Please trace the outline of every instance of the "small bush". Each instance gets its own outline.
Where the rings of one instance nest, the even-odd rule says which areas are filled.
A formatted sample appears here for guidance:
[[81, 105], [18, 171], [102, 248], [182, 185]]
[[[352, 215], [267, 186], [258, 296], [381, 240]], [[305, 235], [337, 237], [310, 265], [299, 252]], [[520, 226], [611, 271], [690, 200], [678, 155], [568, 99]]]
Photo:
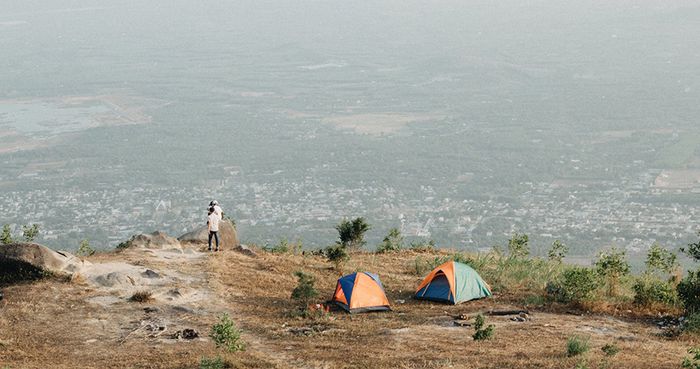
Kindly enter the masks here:
[[678, 267], [677, 256], [672, 252], [664, 248], [657, 243], [654, 243], [649, 249], [645, 263], [648, 274], [666, 273], [670, 273]]
[[403, 247], [403, 237], [400, 232], [398, 228], [392, 228], [382, 242], [377, 248], [376, 253], [382, 253], [400, 251]]
[[638, 277], [633, 287], [634, 293], [634, 302], [639, 305], [645, 306], [649, 306], [655, 303], [660, 303], [670, 305], [675, 305], [679, 299], [675, 288], [669, 283], [648, 275]]
[[564, 258], [568, 252], [569, 248], [565, 244], [558, 240], [555, 240], [552, 244], [551, 248], [548, 252], [548, 257], [550, 261], [554, 261], [560, 263], [561, 263]]
[[[696, 241], [698, 242], [691, 243], [686, 246], [688, 247], [684, 247], [680, 249], [682, 253], [683, 252], [696, 261], [700, 261], [700, 241]], [[697, 236], [700, 237], [700, 231], [698, 231]]]
[[229, 366], [220, 356], [218, 356], [214, 358], [207, 358], [205, 357], [201, 358], [199, 369], [221, 369], [230, 368], [230, 364]]
[[692, 313], [687, 315], [683, 321], [682, 326], [682, 330], [687, 333], [696, 334], [700, 333], [700, 313]]
[[236, 326], [228, 314], [224, 313], [220, 318], [219, 323], [213, 325], [210, 334], [210, 336], [214, 341], [217, 348], [222, 348], [229, 352], [236, 352], [242, 350], [244, 347], [244, 343], [241, 337], [241, 331]]
[[91, 256], [95, 254], [95, 250], [91, 247], [88, 240], [84, 239], [85, 240], [82, 240], [77, 250], [76, 255], [81, 256]]
[[614, 356], [622, 350], [616, 345], [614, 344], [605, 344], [601, 349], [604, 353], [606, 356], [610, 357]]
[[135, 293], [129, 298], [129, 301], [143, 303], [151, 301], [153, 299], [152, 294], [151, 292], [147, 291], [139, 291]]
[[315, 281], [314, 277], [305, 273], [301, 271], [296, 271], [295, 275], [298, 279], [298, 283], [292, 292], [291, 297], [292, 299], [300, 302], [305, 306], [314, 298], [318, 296], [318, 291], [314, 288]]
[[2, 233], [0, 233], [0, 243], [4, 245], [9, 245], [7, 244], [15, 243], [14, 242], [9, 224], [4, 224], [2, 229]]
[[695, 347], [690, 349], [686, 352], [692, 356], [684, 358], [682, 364], [682, 368], [687, 369], [700, 369], [700, 348]]
[[573, 336], [568, 338], [566, 347], [567, 351], [567, 356], [572, 357], [580, 355], [585, 353], [590, 350], [589, 339], [587, 338], [582, 338], [577, 336]]
[[474, 325], [475, 331], [473, 335], [473, 339], [477, 341], [491, 339], [494, 333], [495, 328], [492, 324], [484, 328], [485, 323], [485, 319], [483, 315], [480, 314], [476, 316]]
[[530, 254], [529, 243], [529, 239], [528, 235], [515, 233], [509, 241], [508, 246], [509, 255], [514, 258], [521, 258], [526, 257]]
[[690, 313], [700, 312], [700, 270], [695, 271], [688, 271], [688, 275], [678, 284], [677, 289], [678, 295], [683, 304], [686, 311]]
[[597, 277], [594, 271], [588, 268], [577, 267], [565, 269], [561, 276], [561, 282], [552, 282], [548, 283], [546, 289], [547, 295], [559, 302], [572, 302], [579, 303], [589, 298], [596, 289], [598, 285]]
[[596, 271], [599, 275], [605, 279], [608, 287], [608, 295], [612, 297], [617, 295], [617, 290], [620, 283], [620, 279], [625, 276], [630, 274], [630, 266], [626, 259], [625, 251], [613, 247], [608, 251], [604, 251], [600, 253], [595, 263]]
[[345, 247], [340, 244], [333, 245], [335, 246], [330, 246], [324, 250], [324, 254], [329, 261], [333, 263], [335, 270], [340, 270], [343, 263], [349, 260], [349, 256], [347, 252]]
[[124, 250], [129, 248], [132, 247], [135, 236], [132, 236], [130, 239], [122, 242], [117, 245], [116, 248], [119, 251]]
[[22, 226], [23, 236], [25, 242], [33, 242], [37, 236], [39, 232], [39, 226], [38, 224], [34, 224], [30, 226], [24, 225]]
[[262, 248], [266, 251], [277, 254], [285, 254], [289, 253], [292, 254], [300, 254], [303, 247], [303, 243], [299, 240], [295, 242], [290, 242], [286, 239], [287, 238], [283, 239], [277, 244], [273, 246], [266, 245], [266, 246]]

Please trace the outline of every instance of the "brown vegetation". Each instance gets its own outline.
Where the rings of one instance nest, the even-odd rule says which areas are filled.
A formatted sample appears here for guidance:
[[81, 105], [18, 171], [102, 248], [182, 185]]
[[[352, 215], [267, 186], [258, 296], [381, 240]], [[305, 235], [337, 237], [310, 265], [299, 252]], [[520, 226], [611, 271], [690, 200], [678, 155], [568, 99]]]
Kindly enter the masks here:
[[[303, 317], [292, 314], [299, 305], [289, 297], [298, 280], [293, 273], [300, 270], [314, 277], [320, 297], [312, 303], [322, 303], [332, 295], [339, 272], [334, 270], [326, 259], [319, 256], [280, 254], [259, 251], [256, 258], [229, 251], [205, 255], [187, 264], [171, 265], [172, 261], [152, 258], [137, 249], [116, 254], [102, 254], [89, 259], [94, 263], [120, 260], [157, 270], [170, 266], [183, 275], [205, 275], [205, 280], [188, 283], [207, 296], [200, 305], [187, 305], [195, 311], [177, 310], [171, 302], [159, 297], [146, 306], [124, 300], [105, 307], [91, 301], [106, 294], [95, 286], [51, 280], [11, 286], [4, 289], [4, 298], [0, 303], [0, 367], [21, 368], [197, 368], [202, 357], [221, 357], [233, 367], [240, 368], [546, 368], [572, 368], [584, 357], [590, 368], [598, 368], [605, 360], [608, 368], [677, 368], [689, 347], [697, 343], [692, 336], [666, 340], [649, 318], [625, 313], [632, 304], [612, 307], [583, 306], [616, 313], [615, 317], [560, 305], [524, 304], [535, 292], [541, 294], [541, 286], [502, 275], [493, 298], [453, 306], [413, 300], [412, 295], [422, 276], [416, 273], [416, 260], [446, 256], [447, 252], [423, 252], [405, 251], [382, 254], [353, 253], [342, 272], [365, 270], [379, 273], [393, 307], [391, 312], [352, 315], [336, 311]], [[228, 313], [243, 332], [245, 351], [230, 353], [217, 350], [211, 339], [175, 340], [165, 336], [185, 327], [208, 333], [223, 312]], [[473, 341], [474, 328], [455, 326], [453, 317], [496, 309], [525, 309], [530, 311], [530, 320], [513, 322], [508, 316], [489, 316], [487, 323], [495, 326], [494, 338], [484, 341]], [[566, 343], [573, 334], [589, 339], [590, 352], [578, 357], [568, 357]], [[601, 348], [609, 344], [619, 347], [620, 353], [608, 358]], [[152, 332], [145, 323], [169, 325], [165, 333]], [[485, 271], [485, 278], [497, 276]]]

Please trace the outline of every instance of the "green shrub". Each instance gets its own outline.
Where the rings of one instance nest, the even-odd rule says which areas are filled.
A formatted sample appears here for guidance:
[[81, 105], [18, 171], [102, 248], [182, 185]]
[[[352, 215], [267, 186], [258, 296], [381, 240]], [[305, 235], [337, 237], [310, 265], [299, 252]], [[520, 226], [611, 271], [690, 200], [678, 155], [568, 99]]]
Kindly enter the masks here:
[[230, 352], [234, 352], [242, 350], [244, 347], [244, 343], [241, 337], [241, 331], [236, 326], [228, 314], [224, 313], [220, 318], [219, 323], [213, 325], [209, 336], [213, 339], [217, 348], [222, 348]]
[[315, 281], [314, 277], [301, 271], [296, 271], [295, 275], [298, 279], [297, 285], [292, 292], [291, 297], [292, 299], [300, 302], [305, 306], [314, 298], [318, 296], [318, 292], [315, 288]]
[[678, 296], [673, 285], [665, 281], [659, 280], [658, 278], [648, 275], [643, 275], [638, 277], [633, 287], [634, 293], [634, 302], [639, 305], [648, 306], [656, 303], [660, 303], [670, 305], [675, 305], [678, 300]]
[[682, 364], [682, 368], [687, 369], [700, 369], [700, 348], [695, 347], [690, 349], [686, 352], [692, 356], [684, 358]]
[[601, 349], [604, 353], [606, 356], [610, 357], [614, 356], [621, 351], [619, 347], [613, 343], [614, 344], [608, 344], [604, 345]]
[[561, 281], [548, 283], [546, 289], [547, 295], [556, 300], [562, 302], [573, 302], [578, 303], [588, 299], [598, 286], [598, 280], [595, 272], [589, 268], [579, 267], [572, 267], [564, 270], [561, 276]]
[[349, 260], [349, 256], [347, 252], [345, 247], [339, 244], [335, 244], [337, 245], [327, 247], [323, 252], [326, 257], [334, 266], [335, 270], [340, 270], [343, 263]]
[[119, 251], [127, 249], [131, 247], [132, 247], [134, 238], [135, 238], [135, 235], [129, 239], [120, 243], [116, 246], [116, 249]]
[[392, 228], [382, 242], [377, 248], [376, 253], [383, 253], [397, 251], [401, 250], [403, 247], [403, 237], [400, 232], [398, 228]]
[[[696, 261], [700, 261], [700, 241], [698, 241], [693, 243], [689, 243], [686, 247], [680, 248], [681, 252], [685, 253], [690, 257]], [[700, 231], [698, 231], [697, 236], [700, 237]]]
[[344, 220], [335, 227], [339, 234], [339, 244], [346, 248], [358, 249], [364, 246], [366, 242], [364, 240], [364, 235], [371, 227], [365, 220], [363, 217], [359, 217], [352, 220]]
[[300, 254], [303, 247], [303, 244], [301, 240], [296, 241], [291, 243], [285, 238], [281, 239], [279, 243], [273, 246], [266, 245], [263, 248], [265, 251], [277, 254], [285, 254], [289, 253], [294, 254]]
[[700, 312], [700, 270], [695, 271], [688, 271], [688, 275], [678, 284], [677, 289], [679, 298], [683, 304], [686, 311], [690, 313]]
[[515, 258], [521, 258], [526, 257], [530, 254], [529, 243], [529, 239], [528, 235], [515, 233], [509, 241], [508, 246], [509, 256]]
[[81, 242], [76, 253], [76, 255], [81, 256], [91, 256], [95, 254], [95, 250], [91, 247], [88, 240], [84, 238]]
[[552, 245], [548, 252], [548, 257], [550, 261], [561, 263], [564, 258], [568, 252], [569, 248], [563, 243], [559, 240], [555, 240]]
[[696, 334], [700, 333], [700, 313], [692, 313], [687, 315], [683, 321], [682, 326], [682, 331], [689, 333]]
[[39, 232], [39, 226], [38, 224], [34, 224], [30, 226], [24, 225], [22, 226], [23, 236], [25, 242], [33, 242], [37, 236]]
[[573, 336], [568, 338], [566, 347], [567, 351], [567, 356], [572, 357], [580, 355], [585, 353], [590, 350], [589, 339], [587, 338], [582, 338], [578, 336]]
[[666, 273], [670, 273], [678, 267], [677, 256], [672, 252], [664, 248], [657, 243], [654, 243], [649, 249], [645, 263], [647, 273], [651, 274]]
[[224, 369], [229, 367], [220, 356], [218, 356], [214, 358], [207, 358], [205, 357], [201, 358], [199, 369]]
[[484, 328], [485, 323], [485, 319], [483, 315], [480, 314], [476, 316], [474, 326], [475, 332], [473, 335], [473, 339], [477, 341], [490, 339], [493, 335], [495, 327], [492, 324]]
[[14, 243], [14, 241], [11, 232], [10, 226], [9, 224], [5, 224], [2, 229], [2, 233], [0, 233], [0, 243], [4, 245], [8, 245], [9, 244]]
[[621, 278], [630, 274], [630, 266], [626, 259], [626, 255], [624, 250], [620, 250], [613, 246], [610, 250], [600, 252], [598, 258], [595, 263], [596, 271], [599, 275], [605, 279], [608, 287], [608, 296], [616, 296], [618, 288]]

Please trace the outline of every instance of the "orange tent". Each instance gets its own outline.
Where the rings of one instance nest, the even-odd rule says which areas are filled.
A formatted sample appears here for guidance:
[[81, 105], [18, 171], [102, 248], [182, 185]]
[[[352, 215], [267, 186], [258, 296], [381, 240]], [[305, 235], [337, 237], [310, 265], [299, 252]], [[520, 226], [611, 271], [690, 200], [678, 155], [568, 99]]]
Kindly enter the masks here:
[[453, 261], [448, 261], [434, 269], [422, 282], [417, 289], [415, 297], [419, 299], [448, 302], [454, 304], [475, 299], [491, 296], [490, 287], [479, 275], [476, 271], [469, 266], [465, 264]]
[[390, 310], [389, 303], [382, 284], [379, 279], [378, 275], [365, 272], [358, 272], [339, 278], [332, 301], [350, 313], [372, 311], [381, 311]]

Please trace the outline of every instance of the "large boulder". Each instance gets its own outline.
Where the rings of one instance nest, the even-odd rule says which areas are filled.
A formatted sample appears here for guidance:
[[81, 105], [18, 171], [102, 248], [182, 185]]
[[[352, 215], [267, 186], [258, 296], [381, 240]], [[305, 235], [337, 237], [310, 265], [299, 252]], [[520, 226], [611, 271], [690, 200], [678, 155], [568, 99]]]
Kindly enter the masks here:
[[[218, 230], [220, 244], [224, 247], [229, 247], [234, 248], [240, 245], [236, 229], [232, 222], [228, 220], [222, 220], [219, 224], [219, 232]], [[208, 227], [204, 225], [190, 232], [184, 234], [177, 238], [182, 243], [208, 243]]]
[[150, 234], [141, 234], [133, 236], [129, 241], [129, 247], [142, 247], [150, 249], [158, 249], [181, 248], [180, 241], [177, 239], [168, 235], [165, 232], [157, 231]]
[[60, 274], [66, 274], [70, 275], [81, 270], [85, 266], [90, 264], [71, 254], [63, 251], [54, 251], [43, 245], [32, 243], [14, 243], [0, 246], [0, 263], [3, 265], [28, 265], [39, 270]]

